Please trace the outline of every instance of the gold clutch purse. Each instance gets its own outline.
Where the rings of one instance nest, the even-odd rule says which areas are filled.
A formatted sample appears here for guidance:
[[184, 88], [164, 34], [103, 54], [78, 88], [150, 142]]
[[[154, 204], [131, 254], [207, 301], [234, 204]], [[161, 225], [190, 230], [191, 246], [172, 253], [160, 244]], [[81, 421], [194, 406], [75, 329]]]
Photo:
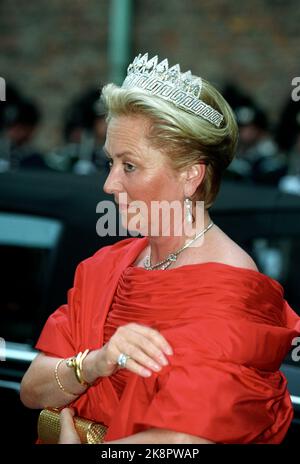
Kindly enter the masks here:
[[[38, 436], [43, 444], [57, 444], [60, 433], [60, 423], [59, 410], [47, 408], [42, 410], [39, 416], [38, 423]], [[107, 427], [101, 424], [76, 416], [73, 419], [76, 430], [83, 444], [99, 444], [103, 443]]]

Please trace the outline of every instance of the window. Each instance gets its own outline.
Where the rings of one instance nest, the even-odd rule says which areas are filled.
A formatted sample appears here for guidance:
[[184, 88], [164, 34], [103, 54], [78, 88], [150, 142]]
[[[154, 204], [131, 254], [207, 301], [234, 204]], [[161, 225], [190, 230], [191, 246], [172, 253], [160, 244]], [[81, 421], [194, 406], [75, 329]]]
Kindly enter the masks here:
[[1, 275], [0, 319], [1, 331], [0, 336], [7, 340], [16, 342], [31, 343], [34, 335], [34, 327], [37, 313], [42, 307], [46, 297], [54, 254], [61, 235], [62, 224], [55, 219], [28, 215], [0, 212], [0, 261], [2, 270]]
[[298, 271], [299, 273], [300, 253], [300, 237], [281, 238], [257, 238], [252, 241], [250, 252], [254, 259], [260, 271], [274, 279], [279, 281], [283, 285], [285, 292], [285, 297], [293, 309], [300, 315], [300, 288]]

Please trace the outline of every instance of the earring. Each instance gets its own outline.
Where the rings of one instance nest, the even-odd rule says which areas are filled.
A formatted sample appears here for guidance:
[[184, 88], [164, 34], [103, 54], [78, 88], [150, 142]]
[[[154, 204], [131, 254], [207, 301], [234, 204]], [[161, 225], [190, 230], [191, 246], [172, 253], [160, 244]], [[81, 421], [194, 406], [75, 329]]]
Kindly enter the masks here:
[[192, 201], [188, 198], [186, 198], [184, 202], [185, 204], [185, 214], [186, 220], [188, 224], [192, 224], [193, 223], [192, 208]]

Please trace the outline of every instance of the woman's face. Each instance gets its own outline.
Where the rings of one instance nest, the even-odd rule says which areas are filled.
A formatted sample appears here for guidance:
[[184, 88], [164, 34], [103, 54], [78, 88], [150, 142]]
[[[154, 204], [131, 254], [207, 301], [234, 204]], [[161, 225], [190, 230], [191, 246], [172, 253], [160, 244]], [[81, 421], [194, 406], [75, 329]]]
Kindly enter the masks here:
[[[169, 202], [176, 200], [183, 204], [184, 196], [182, 176], [174, 171], [169, 165], [165, 154], [159, 150], [151, 147], [147, 135], [151, 124], [145, 116], [135, 115], [137, 116], [120, 116], [112, 118], [108, 124], [106, 140], [104, 148], [110, 162], [110, 172], [104, 186], [104, 192], [114, 195], [115, 200], [119, 205], [122, 221], [126, 214], [129, 221], [133, 215], [128, 210], [128, 206], [136, 201], [141, 201], [146, 204], [148, 212], [150, 212], [152, 202], [165, 200]], [[153, 220], [149, 215], [142, 214], [139, 232], [146, 235], [150, 233], [145, 233], [144, 228], [149, 227]], [[127, 194], [124, 202], [125, 195], [120, 194]]]

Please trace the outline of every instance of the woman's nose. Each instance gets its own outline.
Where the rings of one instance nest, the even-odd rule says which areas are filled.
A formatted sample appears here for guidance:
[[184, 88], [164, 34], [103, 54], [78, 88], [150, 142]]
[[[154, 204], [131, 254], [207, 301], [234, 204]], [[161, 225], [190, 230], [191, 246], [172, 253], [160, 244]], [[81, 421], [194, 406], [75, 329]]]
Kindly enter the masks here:
[[112, 194], [117, 193], [122, 191], [122, 185], [119, 178], [118, 174], [114, 168], [112, 167], [104, 184], [103, 188], [104, 192], [108, 194]]

